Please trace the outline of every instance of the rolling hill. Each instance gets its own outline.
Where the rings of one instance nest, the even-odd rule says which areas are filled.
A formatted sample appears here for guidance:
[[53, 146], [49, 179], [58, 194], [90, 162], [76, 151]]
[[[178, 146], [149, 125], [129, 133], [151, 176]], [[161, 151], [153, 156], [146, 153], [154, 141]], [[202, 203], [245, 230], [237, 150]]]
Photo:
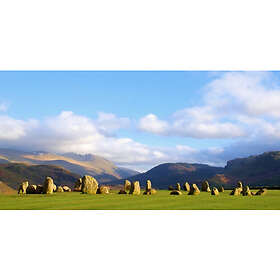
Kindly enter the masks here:
[[95, 177], [98, 181], [102, 183], [118, 179], [129, 177], [134, 175], [139, 174], [139, 172], [132, 170], [124, 168], [118, 167], [111, 162], [101, 157], [92, 154], [82, 155], [71, 153], [61, 155], [48, 153], [44, 152], [26, 152], [9, 149], [0, 149], [0, 164], [7, 163], [23, 163], [29, 165], [53, 165], [62, 167], [74, 173], [76, 173], [82, 176], [87, 174]]
[[29, 181], [30, 184], [42, 184], [44, 181], [46, 176], [50, 176], [53, 178], [56, 185], [63, 185], [74, 186], [75, 181], [80, 177], [79, 175], [71, 172], [63, 168], [57, 166], [43, 165], [28, 165], [20, 163], [9, 163], [7, 164], [0, 164], [0, 181], [4, 182], [14, 189], [18, 189], [19, 184], [24, 181]]

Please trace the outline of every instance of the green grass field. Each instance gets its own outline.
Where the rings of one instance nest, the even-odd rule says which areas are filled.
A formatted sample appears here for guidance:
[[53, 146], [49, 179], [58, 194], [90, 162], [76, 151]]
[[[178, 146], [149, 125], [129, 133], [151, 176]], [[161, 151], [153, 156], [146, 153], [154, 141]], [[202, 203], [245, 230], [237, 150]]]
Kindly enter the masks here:
[[235, 196], [230, 196], [228, 191], [217, 196], [212, 196], [208, 193], [202, 193], [197, 196], [189, 196], [185, 193], [180, 196], [171, 196], [169, 191], [161, 190], [156, 195], [150, 196], [139, 195], [141, 196], [119, 195], [115, 192], [107, 195], [84, 195], [80, 193], [55, 193], [51, 195], [0, 195], [0, 209], [3, 210], [280, 210], [280, 190], [269, 190], [265, 196], [255, 196], [251, 197]]

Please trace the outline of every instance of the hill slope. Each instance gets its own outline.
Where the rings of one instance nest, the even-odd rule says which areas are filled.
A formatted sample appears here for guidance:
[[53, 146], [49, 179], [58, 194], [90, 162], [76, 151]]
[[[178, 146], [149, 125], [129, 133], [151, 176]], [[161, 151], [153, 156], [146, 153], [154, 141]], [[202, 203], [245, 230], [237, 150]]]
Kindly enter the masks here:
[[80, 176], [65, 169], [57, 166], [39, 165], [29, 165], [17, 163], [10, 163], [6, 164], [0, 164], [0, 181], [4, 182], [10, 186], [14, 189], [17, 189], [20, 183], [27, 180], [31, 184], [42, 184], [46, 176], [50, 176], [53, 178], [56, 185], [66, 185], [73, 186], [75, 182]]
[[274, 151], [272, 152], [267, 152], [260, 155], [247, 157], [248, 158], [240, 158], [228, 161], [226, 166], [222, 174], [214, 176], [210, 181], [214, 183], [218, 183], [228, 185], [234, 185], [240, 180], [247, 184], [255, 186], [260, 185], [275, 186], [280, 185], [280, 151]]
[[15, 190], [11, 188], [6, 184], [1, 181], [0, 182], [0, 194], [15, 194], [16, 192]]
[[[174, 185], [178, 182], [182, 184], [186, 181], [190, 183], [196, 183], [200, 185], [203, 180], [208, 180], [213, 185], [222, 185], [226, 187], [231, 187], [237, 184], [238, 180], [246, 184], [253, 186], [266, 186], [273, 187], [280, 186], [280, 151], [276, 151], [274, 152], [268, 152], [260, 155], [247, 157], [248, 158], [240, 158], [228, 161], [225, 168], [212, 166], [201, 164], [175, 163], [170, 163], [162, 164], [144, 173], [134, 176], [128, 178], [129, 180], [134, 181], [138, 180], [143, 187], [146, 183], [146, 180], [150, 179], [156, 188], [165, 188], [170, 185]], [[111, 184], [123, 184], [123, 180], [119, 180], [117, 181], [111, 182]]]
[[[223, 168], [217, 167], [213, 167], [208, 165], [202, 164], [175, 163], [166, 163], [155, 167], [148, 171], [147, 172], [127, 178], [132, 181], [139, 181], [142, 186], [146, 185], [146, 180], [151, 180], [154, 187], [159, 188], [165, 188], [178, 182], [182, 184], [186, 182], [186, 180], [193, 183], [198, 183], [211, 177], [218, 173], [223, 171]], [[119, 180], [111, 183], [115, 184], [122, 184], [124, 180]]]
[[31, 165], [56, 165], [65, 168], [74, 173], [76, 173], [82, 176], [87, 174], [95, 177], [101, 183], [128, 177], [140, 173], [133, 170], [122, 168], [116, 166], [111, 162], [101, 157], [89, 154], [87, 155], [80, 155], [72, 153], [63, 154], [63, 155], [52, 154], [44, 152], [26, 152], [18, 151], [10, 149], [0, 149], [0, 163], [23, 163]]

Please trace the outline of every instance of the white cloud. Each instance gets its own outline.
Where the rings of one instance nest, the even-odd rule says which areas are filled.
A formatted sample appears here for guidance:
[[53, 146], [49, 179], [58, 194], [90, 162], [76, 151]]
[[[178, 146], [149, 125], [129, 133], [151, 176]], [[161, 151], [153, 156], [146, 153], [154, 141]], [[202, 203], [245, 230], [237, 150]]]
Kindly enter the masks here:
[[[82, 154], [91, 153], [102, 156], [108, 159], [123, 165], [130, 165], [149, 164], [157, 163], [161, 160], [166, 158], [164, 152], [157, 149], [146, 146], [129, 138], [118, 138], [114, 136], [108, 136], [107, 131], [110, 135], [110, 128], [114, 131], [117, 129], [116, 126], [105, 126], [104, 118], [116, 120], [116, 116], [108, 114], [106, 116], [102, 114], [97, 121], [88, 118], [83, 116], [77, 115], [70, 111], [65, 111], [56, 116], [47, 118], [42, 121], [34, 120], [24, 121], [14, 119], [8, 116], [0, 116], [0, 143], [2, 147], [19, 148], [29, 150], [41, 150], [59, 153], [73, 152]], [[102, 119], [102, 126], [107, 132], [103, 134], [98, 126], [100, 123]]]
[[110, 135], [111, 134], [116, 131], [117, 131], [122, 128], [127, 128], [129, 127], [131, 122], [129, 118], [124, 118], [122, 117], [120, 118], [113, 114], [109, 113], [99, 112], [98, 114], [98, 118], [96, 121], [97, 126], [100, 131], [104, 134], [106, 133]]
[[[192, 148], [185, 145], [179, 145], [173, 148], [150, 147], [135, 141], [129, 138], [120, 138], [101, 133], [98, 125], [98, 121], [90, 119], [84, 116], [77, 115], [70, 111], [65, 111], [56, 116], [48, 117], [41, 121], [37, 120], [33, 120], [23, 121], [14, 119], [8, 116], [0, 116], [0, 136], [0, 146], [5, 147], [14, 148], [32, 151], [38, 150], [59, 153], [73, 152], [83, 154], [90, 153], [102, 156], [122, 166], [130, 167], [139, 170], [144, 170], [164, 162], [181, 162], [186, 161], [191, 162], [195, 162], [199, 161], [210, 162], [206, 156], [206, 153]], [[106, 131], [110, 132], [107, 126]], [[115, 130], [115, 126], [111, 129]]]
[[169, 130], [169, 127], [167, 122], [163, 121], [158, 119], [156, 115], [152, 114], [149, 114], [144, 117], [140, 119], [139, 124], [139, 128], [144, 131], [149, 132], [156, 134], [167, 134]]
[[25, 123], [24, 122], [19, 120], [15, 120], [7, 116], [0, 116], [0, 140], [13, 140], [18, 139], [21, 137], [25, 135], [25, 131], [24, 127]]
[[213, 109], [217, 109], [217, 115], [241, 114], [243, 115], [256, 117], [257, 116], [267, 116], [279, 118], [280, 117], [280, 113], [278, 104], [280, 104], [280, 87], [274, 83], [273, 74], [266, 72], [230, 72], [224, 74], [219, 78], [211, 82], [206, 88], [205, 103]]
[[[0, 146], [5, 147], [14, 148], [32, 151], [41, 150], [58, 153], [62, 153], [71, 152], [83, 154], [90, 153], [102, 156], [113, 161], [119, 165], [136, 169], [142, 171], [146, 170], [152, 167], [165, 162], [178, 162], [203, 163], [221, 166], [225, 164], [226, 160], [231, 159], [237, 156], [244, 156], [276, 148], [280, 148], [280, 144], [277, 144], [273, 138], [267, 138], [264, 146], [263, 143], [263, 138], [258, 141], [252, 140], [241, 141], [225, 148], [217, 147], [210, 147], [206, 149], [195, 149], [186, 145], [178, 145], [175, 147], [151, 147], [140, 143], [128, 138], [121, 138], [109, 136], [100, 132], [96, 121], [83, 116], [77, 115], [72, 112], [65, 111], [56, 116], [46, 118], [42, 121], [36, 120], [23, 121], [14, 119], [8, 116], [0, 116]], [[271, 126], [265, 134], [275, 134], [275, 127]], [[278, 133], [280, 130], [280, 126], [278, 126]]]
[[233, 72], [229, 73], [224, 73], [207, 85], [204, 90], [204, 94], [200, 106], [195, 106], [183, 109], [176, 112], [170, 117], [168, 122], [158, 119], [156, 115], [151, 114], [141, 119], [139, 123], [140, 130], [160, 135], [186, 137], [198, 138], [205, 139], [209, 138], [224, 139], [230, 138], [234, 139], [245, 138], [256, 136], [256, 130], [261, 134], [257, 136], [268, 135], [279, 138], [280, 136], [279, 126], [280, 122], [280, 112], [279, 108], [280, 100], [280, 85], [275, 84], [273, 74], [258, 72]]
[[25, 121], [19, 120], [14, 119], [8, 116], [2, 115], [0, 115], [0, 141], [10, 140], [13, 141], [19, 140], [23, 137], [25, 137], [28, 131], [33, 128], [36, 127], [36, 121], [34, 120]]
[[100, 112], [97, 119], [91, 119], [84, 116], [77, 115], [70, 111], [65, 111], [56, 116], [48, 117], [43, 120], [18, 120], [6, 115], [0, 115], [0, 145], [4, 147], [19, 148], [29, 150], [42, 150], [59, 153], [72, 152], [84, 154], [89, 153], [98, 154], [123, 166], [144, 170], [164, 162], [197, 162], [223, 166], [227, 160], [237, 157], [251, 155], [273, 150], [280, 150], [280, 112], [278, 108], [280, 103], [280, 90], [272, 74], [260, 73], [223, 73], [205, 87], [201, 104], [177, 111], [166, 120], [161, 120], [154, 114], [149, 114], [140, 119], [138, 125], [139, 129], [157, 135], [185, 137], [200, 139], [226, 139], [231, 138], [236, 140], [232, 144], [222, 147], [212, 147], [200, 149], [195, 149], [187, 145], [179, 145], [170, 148], [164, 147], [152, 147], [141, 143], [130, 138], [117, 137], [117, 131], [123, 128], [129, 128], [131, 124], [130, 118], [121, 118], [113, 114]]

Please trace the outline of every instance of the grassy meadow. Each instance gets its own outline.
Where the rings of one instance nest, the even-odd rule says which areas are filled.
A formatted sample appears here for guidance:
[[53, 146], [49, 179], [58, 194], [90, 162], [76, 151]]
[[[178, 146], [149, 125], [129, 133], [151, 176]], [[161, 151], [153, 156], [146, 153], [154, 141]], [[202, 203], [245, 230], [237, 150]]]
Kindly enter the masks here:
[[111, 194], [105, 195], [87, 195], [75, 192], [69, 193], [55, 193], [51, 195], [19, 195], [15, 194], [9, 195], [0, 195], [0, 209], [3, 210], [280, 210], [280, 190], [269, 190], [267, 194], [263, 196], [251, 196], [253, 197], [233, 196], [229, 195], [230, 191], [226, 191], [218, 196], [212, 196], [208, 193], [203, 192], [197, 196], [189, 196], [184, 191], [182, 196], [175, 196], [169, 195], [170, 191], [164, 190], [159, 190], [156, 195], [148, 196], [143, 195], [137, 196], [123, 195], [119, 195], [114, 190]]

